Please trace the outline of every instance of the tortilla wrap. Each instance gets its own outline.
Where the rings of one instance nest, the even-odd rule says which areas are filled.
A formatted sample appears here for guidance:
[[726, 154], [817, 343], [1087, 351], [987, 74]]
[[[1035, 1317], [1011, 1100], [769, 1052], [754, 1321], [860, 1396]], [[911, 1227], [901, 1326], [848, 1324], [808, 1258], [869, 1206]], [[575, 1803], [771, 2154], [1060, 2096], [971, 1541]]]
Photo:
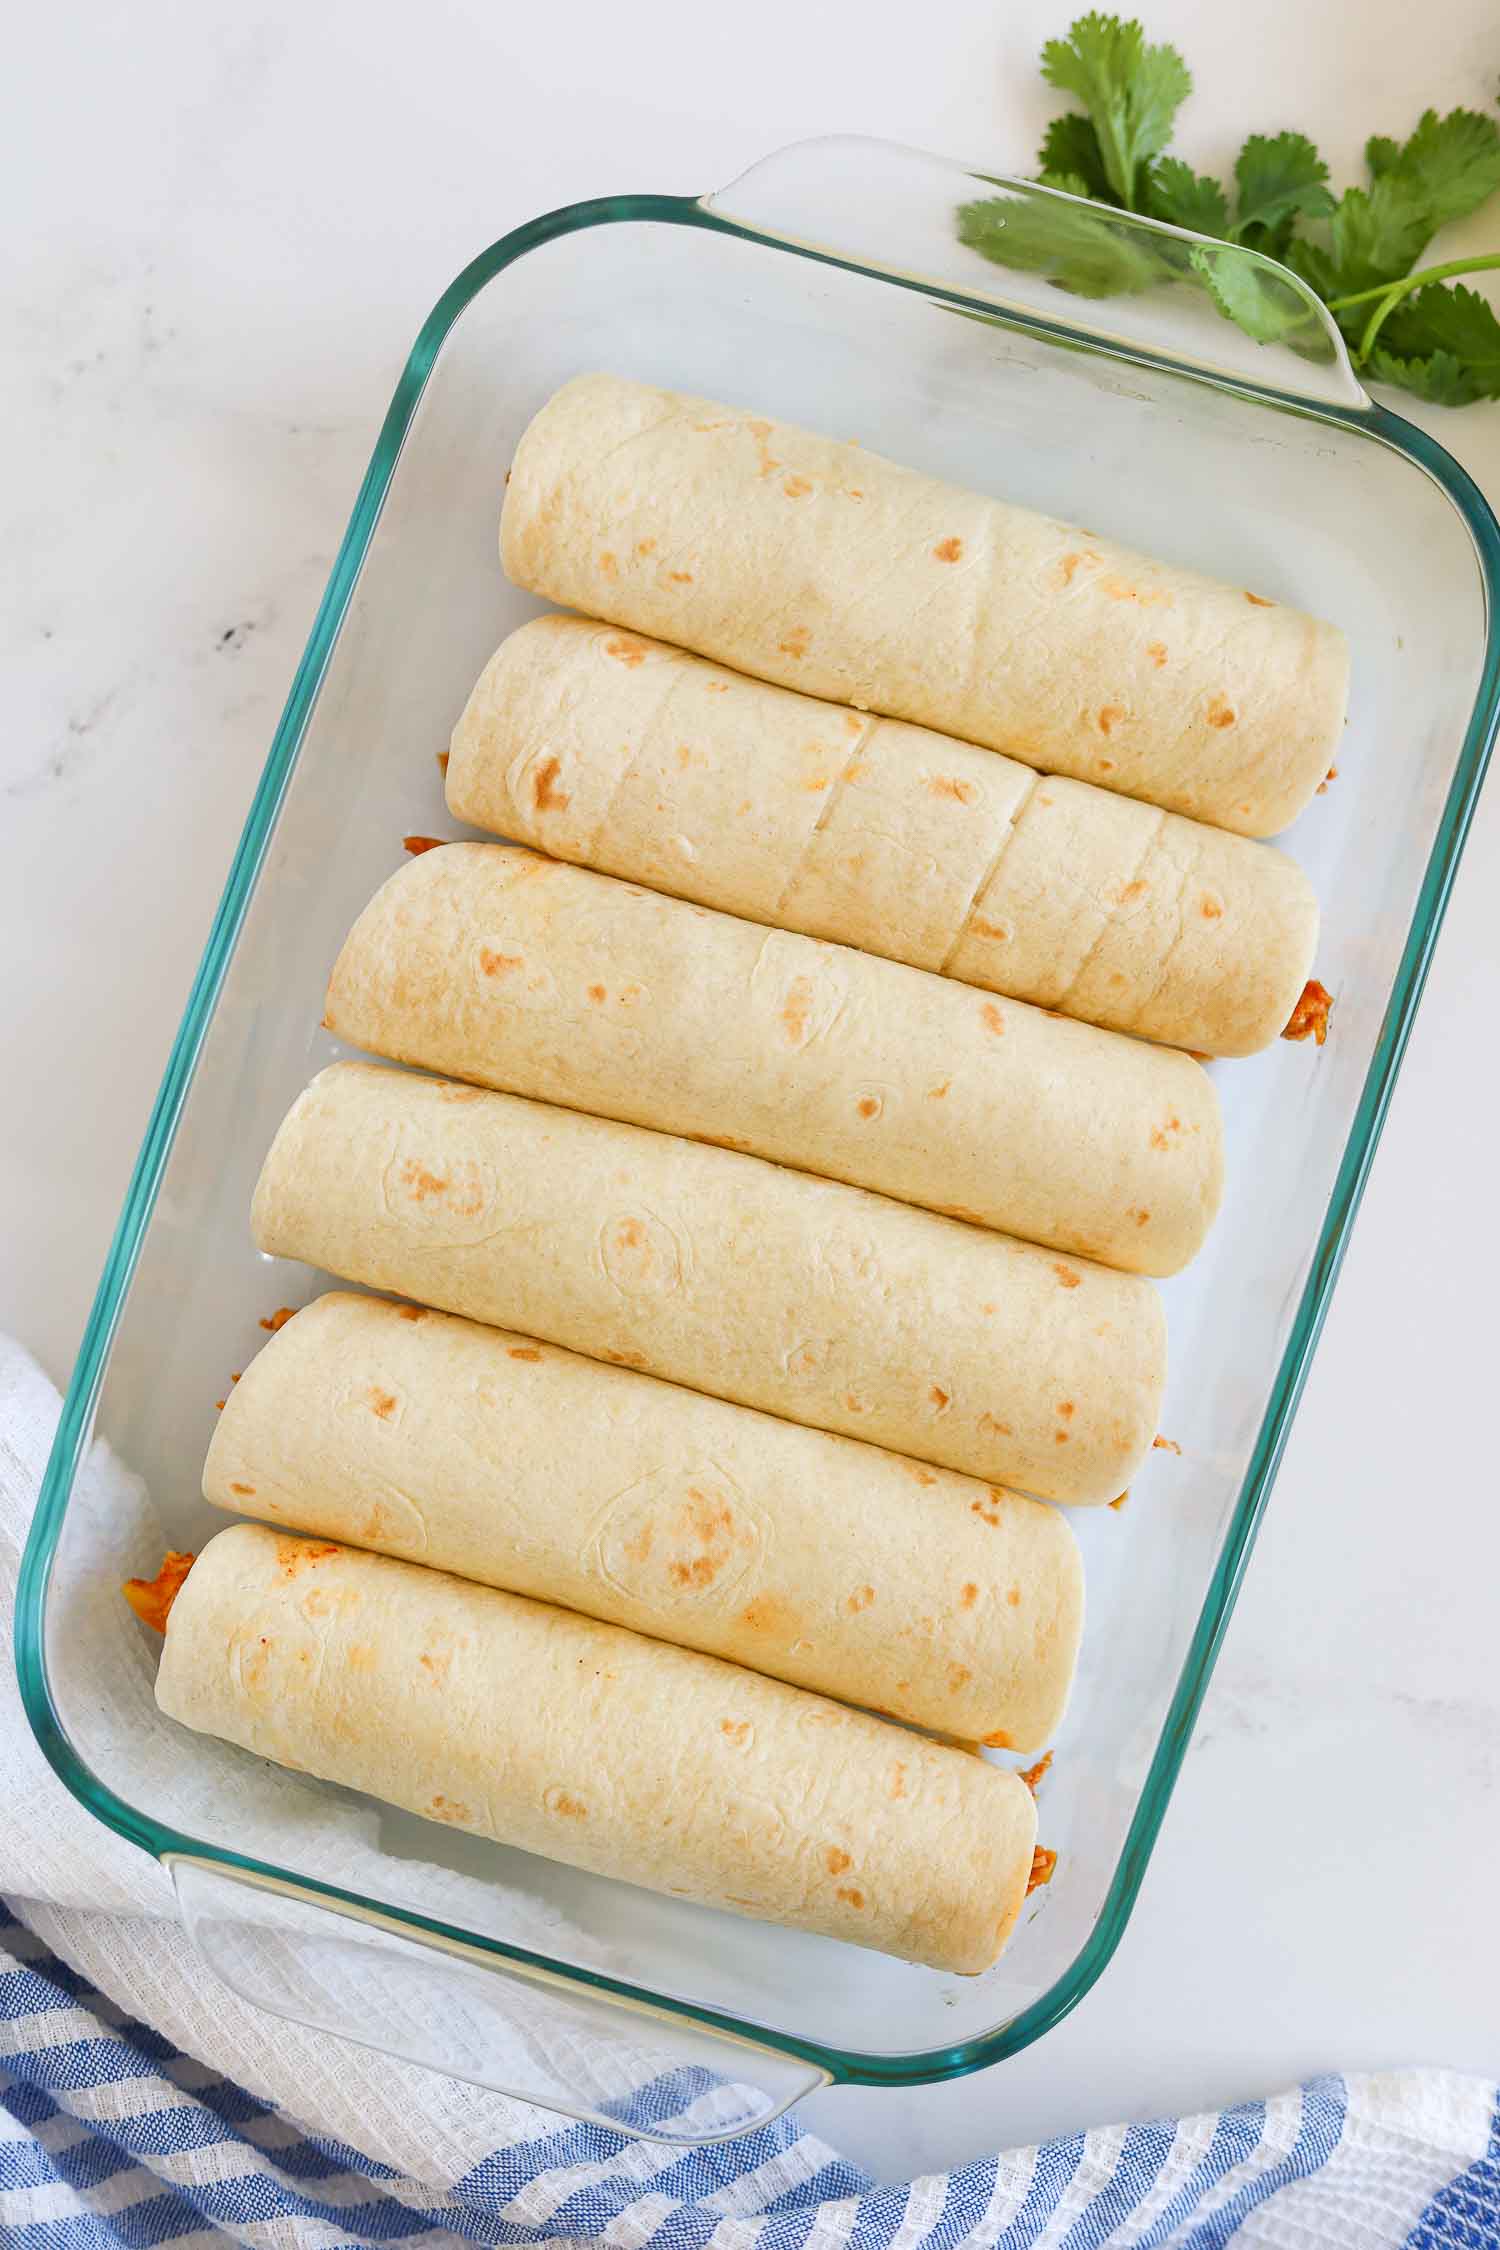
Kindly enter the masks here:
[[1151, 1445], [1166, 1368], [1161, 1300], [1149, 1282], [738, 1154], [580, 1113], [365, 1064], [339, 1063], [321, 1073], [293, 1106], [265, 1160], [251, 1218], [258, 1247], [420, 1302], [1047, 1498], [1105, 1502], [1123, 1490]]
[[203, 1494], [218, 1507], [411, 1560], [607, 1620], [947, 1734], [1032, 1752], [1050, 1740], [1064, 1711], [1081, 1629], [1084, 1584], [1076, 1539], [1059, 1510], [854, 1441], [817, 1432], [547, 1345], [420, 1308], [339, 1293], [322, 1297], [287, 1323], [244, 1372], [219, 1417], [204, 1472]]
[[540, 411], [519, 441], [505, 495], [500, 548], [514, 583], [565, 606], [697, 651], [759, 678], [959, 736], [1022, 761], [1254, 837], [1276, 834], [1304, 808], [1338, 752], [1348, 693], [1348, 646], [1338, 629], [1247, 589], [1153, 561], [1088, 531], [939, 482], [846, 444], [734, 409], [600, 373], [571, 380]]
[[845, 944], [1120, 1031], [1209, 1055], [1247, 1056], [1279, 1036], [1311, 971], [1319, 921], [1316, 897], [1302, 870], [1281, 851], [1081, 783], [1038, 774], [992, 751], [755, 681], [674, 648], [582, 618], [549, 614], [511, 633], [484, 671], [451, 738], [446, 799], [456, 818], [563, 858], [762, 923]]
[[1177, 1272], [1200, 1248], [1220, 1201], [1223, 1165], [1217, 1093], [1193, 1058], [970, 990], [903, 965], [714, 912], [511, 846], [458, 842], [408, 861], [367, 906], [342, 949], [327, 990], [325, 1025], [350, 1044], [451, 1077], [746, 1151], [1132, 1272]]
[[876, 1948], [953, 1973], [988, 1968], [1013, 1926], [1030, 1878], [1037, 1814], [1024, 1782], [976, 1757], [712, 1658], [410, 1563], [244, 1524], [225, 1529], [198, 1555], [171, 1608], [155, 1691], [159, 1708], [181, 1724], [455, 1828], [663, 1892]]

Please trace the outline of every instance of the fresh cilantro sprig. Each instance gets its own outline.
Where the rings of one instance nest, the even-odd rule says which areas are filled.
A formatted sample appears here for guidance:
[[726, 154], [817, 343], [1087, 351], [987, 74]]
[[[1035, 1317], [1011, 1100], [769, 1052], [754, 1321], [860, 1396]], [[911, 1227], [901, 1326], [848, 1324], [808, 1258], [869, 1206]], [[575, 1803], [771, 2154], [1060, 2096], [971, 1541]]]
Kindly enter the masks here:
[[1137, 292], [1186, 275], [1208, 290], [1220, 312], [1258, 340], [1313, 346], [1302, 299], [1263, 268], [1212, 248], [1216, 242], [1254, 250], [1288, 266], [1321, 297], [1344, 333], [1354, 362], [1372, 376], [1444, 405], [1500, 398], [1500, 321], [1482, 295], [1453, 283], [1458, 275], [1500, 268], [1500, 253], [1421, 268], [1418, 263], [1437, 230], [1480, 209], [1500, 187], [1500, 125], [1480, 112], [1426, 110], [1405, 142], [1377, 134], [1366, 144], [1367, 181], [1333, 194], [1326, 165], [1308, 136], [1294, 131], [1248, 137], [1226, 184], [1168, 153], [1178, 110], [1192, 89], [1191, 74], [1175, 47], [1149, 44], [1141, 23], [1093, 11], [1042, 49], [1042, 76], [1082, 105], [1050, 123], [1039, 156], [1038, 184], [1116, 211], [1144, 214], [1210, 239], [1196, 246], [1115, 226], [1107, 218], [1047, 197], [989, 197], [963, 205], [957, 216], [960, 239], [996, 262], [1042, 274], [1060, 289], [1091, 297]]

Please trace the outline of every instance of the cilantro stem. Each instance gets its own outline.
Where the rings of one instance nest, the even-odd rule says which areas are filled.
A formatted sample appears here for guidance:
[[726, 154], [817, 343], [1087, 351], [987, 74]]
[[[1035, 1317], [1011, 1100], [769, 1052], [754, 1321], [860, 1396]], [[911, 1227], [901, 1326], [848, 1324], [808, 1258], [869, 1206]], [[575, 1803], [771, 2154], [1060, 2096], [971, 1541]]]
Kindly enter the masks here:
[[1368, 360], [1381, 327], [1402, 298], [1416, 289], [1473, 272], [1500, 269], [1500, 254], [1492, 253], [1431, 266], [1392, 282], [1327, 300], [1329, 309], [1335, 313], [1374, 301], [1374, 308], [1355, 352], [1360, 365]]

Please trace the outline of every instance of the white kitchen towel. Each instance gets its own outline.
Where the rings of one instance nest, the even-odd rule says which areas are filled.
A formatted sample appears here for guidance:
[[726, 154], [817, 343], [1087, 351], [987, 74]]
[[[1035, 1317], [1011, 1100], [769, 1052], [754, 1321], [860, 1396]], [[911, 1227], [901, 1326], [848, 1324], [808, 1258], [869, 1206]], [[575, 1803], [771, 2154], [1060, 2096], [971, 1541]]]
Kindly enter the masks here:
[[[1492, 2084], [1439, 2071], [1324, 2079], [1268, 2102], [1185, 2120], [1100, 2129], [890, 2189], [877, 2186], [787, 2119], [720, 2148], [693, 2151], [626, 2140], [601, 2126], [560, 2126], [551, 2114], [319, 2034], [251, 2008], [208, 1977], [176, 1920], [171, 1883], [157, 1863], [94, 1820], [61, 1786], [31, 1739], [8, 1651], [17, 1566], [59, 1408], [51, 1386], [20, 1349], [0, 1339], [0, 1751], [5, 1776], [0, 1834], [0, 1979], [0, 2245], [5, 2250], [232, 2241], [268, 2245], [602, 2242], [614, 2250], [933, 2250], [972, 2243], [1023, 2250], [1206, 2250], [1229, 2241], [1299, 2250], [1500, 2245], [1500, 2126]], [[100, 1703], [130, 1728], [159, 1727], [167, 1759], [173, 1734], [149, 1700], [149, 1654], [113, 1589], [115, 1555], [140, 1556], [160, 1542], [139, 1482], [99, 1448], [75, 1496], [101, 1543], [101, 1607], [89, 1619]], [[682, 2071], [644, 2084], [638, 2099], [663, 2122], [716, 2099], [705, 2073]], [[301, 1818], [309, 1784], [245, 1762], [256, 1816]], [[363, 1848], [356, 1825], [347, 1844], [352, 1877]]]

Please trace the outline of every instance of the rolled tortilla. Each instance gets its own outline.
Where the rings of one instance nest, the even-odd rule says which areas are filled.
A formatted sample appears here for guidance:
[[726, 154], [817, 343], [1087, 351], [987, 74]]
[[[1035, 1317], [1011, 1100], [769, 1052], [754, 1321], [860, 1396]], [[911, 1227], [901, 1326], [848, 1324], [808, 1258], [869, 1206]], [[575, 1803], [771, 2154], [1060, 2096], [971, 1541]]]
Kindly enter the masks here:
[[513, 632], [486, 668], [451, 739], [447, 800], [457, 818], [551, 853], [749, 919], [864, 949], [1109, 1028], [1209, 1055], [1248, 1055], [1279, 1036], [1310, 973], [1318, 927], [1317, 901], [1304, 873], [1282, 852], [1081, 783], [1050, 776], [928, 730], [818, 702], [592, 620], [551, 614]]
[[1014, 1925], [1031, 1873], [1037, 1814], [1019, 1776], [785, 1684], [611, 1626], [398, 1560], [244, 1524], [221, 1531], [197, 1557], [170, 1611], [155, 1693], [160, 1709], [181, 1724], [451, 1827], [662, 1892], [875, 1948], [952, 1973], [979, 1973], [994, 1960]]
[[1076, 1538], [1058, 1510], [844, 1438], [817, 1432], [514, 1334], [372, 1298], [331, 1293], [300, 1312], [258, 1355], [225, 1402], [205, 1464], [203, 1494], [217, 1506], [410, 1560], [586, 1613], [947, 1734], [1027, 1751], [1043, 1747], [1062, 1719], [1082, 1625], [1083, 1579]]
[[501, 529], [502, 562], [514, 582], [561, 604], [695, 650], [763, 679], [957, 735], [1023, 761], [1255, 837], [1277, 833], [1306, 805], [1336, 754], [1347, 700], [1348, 648], [1338, 629], [1241, 588], [1152, 561], [1087, 531], [941, 483], [845, 444], [717, 404], [596, 373], [571, 380], [541, 410], [522, 437], [509, 475]]
[[749, 1157], [558, 1108], [358, 1063], [327, 1068], [294, 1104], [269, 1153], [255, 1193], [251, 1225], [259, 1248], [443, 1309], [1031, 1493], [1074, 1502], [1107, 1502], [1125, 1487], [1151, 1445], [1166, 1368], [1162, 1305], [1152, 1284]]
[[511, 846], [460, 842], [408, 861], [367, 906], [342, 949], [328, 987], [325, 1024], [348, 1043], [453, 1077], [753, 1153], [1127, 1270], [1162, 1275], [1180, 1270], [1201, 1246], [1222, 1192], [1222, 1134], [1215, 1088], [1194, 1059], [970, 990], [896, 963], [715, 913]]

